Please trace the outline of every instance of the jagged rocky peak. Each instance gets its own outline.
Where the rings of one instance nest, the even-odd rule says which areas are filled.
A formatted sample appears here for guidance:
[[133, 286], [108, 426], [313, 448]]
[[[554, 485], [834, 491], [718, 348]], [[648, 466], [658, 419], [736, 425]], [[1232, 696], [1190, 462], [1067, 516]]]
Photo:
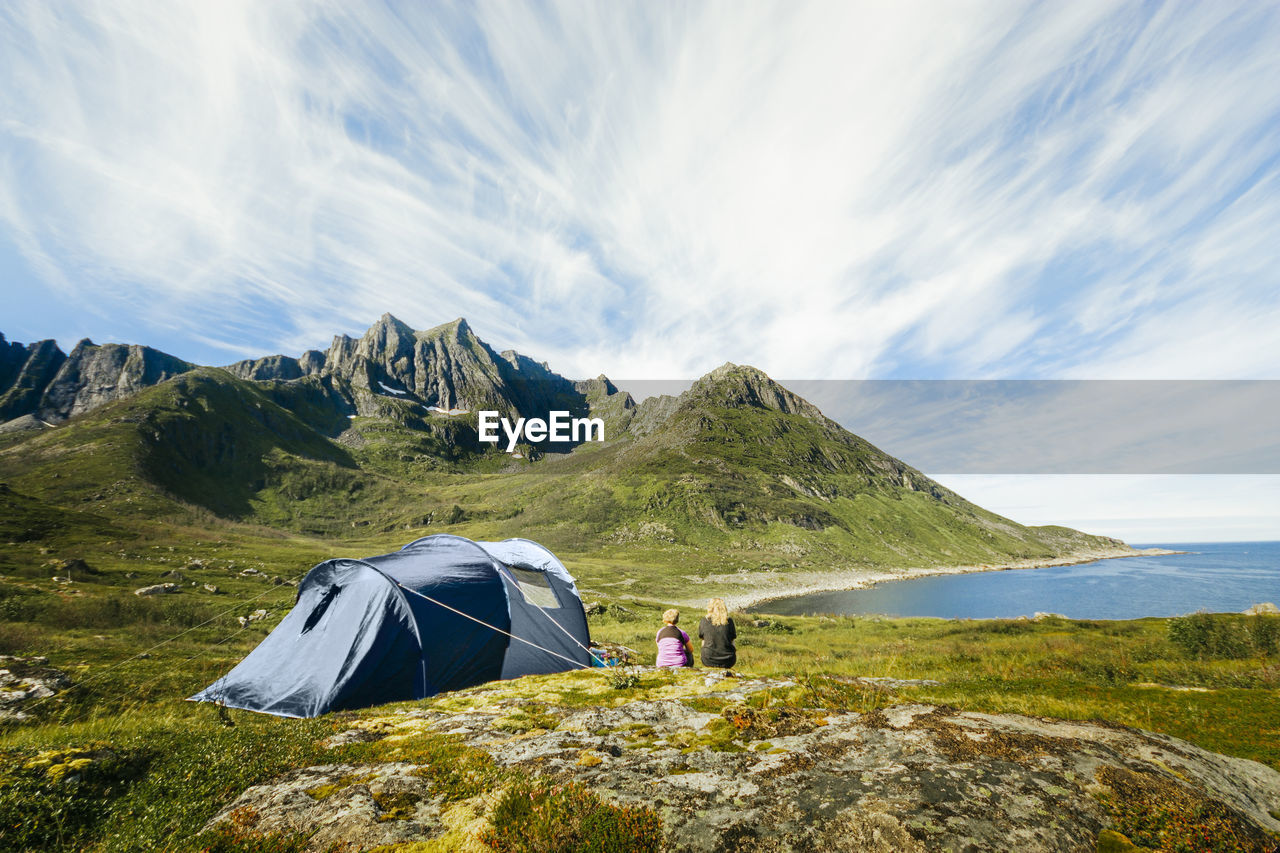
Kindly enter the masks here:
[[[472, 328], [465, 318], [460, 317], [452, 321], [435, 326], [427, 330], [415, 333], [418, 338], [424, 340], [439, 338], [449, 338], [456, 342], [479, 341]], [[391, 316], [387, 314], [384, 319]]]
[[3, 333], [0, 333], [0, 394], [8, 389], [26, 361], [28, 356], [27, 348], [19, 342], [8, 342]]
[[298, 360], [300, 368], [304, 375], [313, 375], [321, 373], [325, 365], [326, 358], [324, 353], [318, 350], [307, 350]]
[[539, 362], [514, 350], [506, 350], [501, 352], [499, 357], [524, 378], [536, 380], [543, 380], [553, 377], [559, 377], [551, 369], [547, 361]]
[[66, 356], [52, 339], [44, 340], [26, 345], [16, 342], [7, 342], [0, 336], [5, 345], [0, 348], [0, 423], [26, 415], [34, 414], [46, 389], [66, 360]]
[[618, 435], [628, 430], [637, 411], [637, 404], [629, 392], [619, 389], [602, 373], [596, 378], [577, 381], [573, 383], [574, 392], [585, 399], [590, 416], [602, 418], [606, 425], [606, 434], [610, 436]]
[[42, 395], [37, 412], [40, 418], [54, 422], [62, 421], [194, 369], [195, 365], [150, 347], [109, 343], [98, 345], [86, 338], [80, 341], [62, 364]]
[[281, 354], [271, 355], [255, 359], [248, 359], [226, 366], [224, 369], [241, 379], [256, 381], [289, 381], [322, 373], [326, 360], [326, 354], [317, 350], [309, 350], [297, 358]]
[[633, 410], [638, 406], [630, 393], [617, 388], [607, 376], [601, 374], [595, 378], [577, 381], [573, 383], [575, 390], [587, 399], [588, 403], [593, 407], [607, 404], [627, 410]]
[[574, 384], [578, 391], [588, 396], [595, 395], [610, 396], [619, 392], [618, 388], [603, 373], [593, 379], [577, 380]]
[[826, 420], [817, 407], [780, 385], [759, 369], [751, 366], [726, 363], [697, 380], [682, 397], [688, 401], [709, 401], [731, 406], [748, 406], [770, 409], [789, 414], [799, 414], [812, 419]]
[[[524, 410], [528, 394], [509, 385], [512, 368], [478, 338], [463, 317], [421, 332], [414, 329], [389, 313], [383, 315], [358, 341], [346, 336], [337, 336], [324, 359], [323, 373], [339, 376], [361, 391], [444, 409], [492, 408], [508, 412]], [[379, 407], [376, 400], [355, 400], [360, 413], [372, 413]]]
[[370, 327], [361, 338], [358, 351], [367, 357], [377, 361], [383, 361], [389, 356], [401, 356], [411, 354], [415, 340], [415, 331], [408, 325], [389, 313], [384, 313], [381, 318]]
[[193, 369], [194, 365], [150, 347], [109, 343], [97, 346], [88, 337], [80, 341], [68, 357], [51, 339], [28, 345], [10, 344], [0, 335], [0, 423], [24, 417], [37, 423], [55, 424]]

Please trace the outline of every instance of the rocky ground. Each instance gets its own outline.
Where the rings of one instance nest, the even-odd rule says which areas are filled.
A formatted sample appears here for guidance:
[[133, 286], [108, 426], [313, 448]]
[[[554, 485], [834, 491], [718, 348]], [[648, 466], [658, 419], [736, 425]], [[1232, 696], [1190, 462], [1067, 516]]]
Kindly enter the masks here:
[[15, 721], [26, 721], [29, 717], [27, 711], [34, 703], [48, 698], [72, 686], [71, 680], [64, 672], [48, 667], [48, 660], [43, 657], [20, 657], [0, 655], [0, 722]]
[[797, 688], [793, 682], [689, 673], [682, 683], [629, 702], [564, 704], [554, 685], [532, 696], [504, 688], [457, 694], [457, 699], [366, 715], [329, 741], [336, 763], [300, 769], [244, 792], [210, 821], [210, 828], [250, 816], [255, 832], [310, 832], [310, 849], [365, 849], [435, 838], [462, 849], [473, 845], [498, 792], [452, 801], [433, 789], [424, 770], [412, 761], [354, 762], [342, 758], [349, 745], [374, 742], [394, 757], [396, 744], [444, 733], [509, 768], [559, 781], [580, 781], [611, 803], [647, 805], [661, 816], [667, 849], [699, 851], [865, 850], [906, 851], [1065, 851], [1134, 849], [1116, 830], [1127, 830], [1126, 815], [1140, 814], [1173, 822], [1194, 820], [1238, 841], [1241, 850], [1280, 850], [1280, 774], [1262, 764], [1208, 752], [1174, 738], [1101, 722], [1076, 722], [1011, 715], [989, 715], [919, 704], [879, 704], [894, 684], [864, 682], [865, 708], [832, 711], [771, 702]]

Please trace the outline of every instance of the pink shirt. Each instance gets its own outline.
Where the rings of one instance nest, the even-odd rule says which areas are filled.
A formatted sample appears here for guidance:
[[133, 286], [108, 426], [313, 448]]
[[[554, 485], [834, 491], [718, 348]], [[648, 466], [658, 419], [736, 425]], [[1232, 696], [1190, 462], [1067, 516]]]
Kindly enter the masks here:
[[[682, 630], [673, 626], [666, 626], [659, 630], [656, 640], [658, 650], [656, 661], [656, 666], [683, 667], [687, 662], [684, 647], [689, 641], [689, 635]], [[667, 627], [671, 627], [680, 634], [679, 640], [668, 631], [668, 636], [661, 636]]]

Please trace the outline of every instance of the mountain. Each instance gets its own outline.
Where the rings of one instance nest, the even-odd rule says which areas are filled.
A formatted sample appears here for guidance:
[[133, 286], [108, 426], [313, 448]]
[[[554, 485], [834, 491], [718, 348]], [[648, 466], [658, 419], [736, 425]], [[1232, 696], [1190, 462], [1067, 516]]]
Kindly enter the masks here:
[[40, 398], [66, 359], [65, 355], [53, 340], [46, 340], [24, 346], [16, 342], [7, 342], [0, 333], [0, 422], [34, 414], [39, 406]]
[[[582, 416], [589, 411], [588, 393], [545, 365], [509, 349], [499, 354], [478, 338], [464, 318], [419, 332], [386, 313], [358, 339], [336, 335], [327, 351], [311, 350], [298, 357], [275, 355], [230, 364], [223, 369], [240, 379], [261, 382], [287, 382], [314, 377], [334, 380], [327, 385], [344, 401], [348, 412], [373, 417], [387, 416], [386, 399], [397, 399], [430, 411], [493, 409], [505, 415], [533, 417], [560, 408]], [[53, 425], [194, 369], [195, 365], [149, 347], [117, 344], [97, 345], [85, 338], [66, 356], [51, 339], [24, 346], [0, 336], [0, 424], [28, 415]], [[605, 379], [608, 391], [592, 391], [601, 405], [619, 392]]]
[[7, 343], [0, 333], [0, 422], [27, 416], [49, 423], [59, 423], [193, 369], [195, 365], [149, 347], [108, 343], [98, 346], [87, 338], [80, 341], [68, 356], [62, 353], [53, 340], [44, 340], [23, 348], [21, 344]]
[[[1052, 559], [1101, 548], [1123, 549], [1122, 543], [1061, 528], [1023, 526], [976, 506], [847, 430], [755, 368], [726, 364], [705, 375], [682, 394], [636, 401], [604, 376], [573, 382], [521, 353], [494, 351], [461, 319], [419, 332], [387, 313], [359, 338], [337, 335], [326, 351], [245, 361], [222, 368], [200, 368], [147, 347], [82, 342], [64, 359], [51, 342], [3, 348], [4, 402], [41, 428], [0, 434], [0, 478], [18, 494], [59, 507], [128, 520], [143, 507], [155, 519], [206, 511], [221, 519], [322, 535], [446, 529], [483, 537], [526, 535], [565, 550], [613, 559], [732, 568], [950, 565]], [[492, 409], [506, 416], [545, 417], [550, 409], [601, 418], [608, 441], [574, 445], [522, 441], [513, 456], [479, 440], [476, 412]]]
[[367, 416], [382, 416], [386, 411], [378, 398], [390, 397], [445, 411], [491, 409], [507, 415], [535, 416], [557, 408], [586, 413], [585, 395], [572, 382], [533, 360], [514, 351], [496, 352], [477, 337], [467, 321], [461, 318], [425, 331], [416, 331], [388, 312], [358, 339], [343, 335], [336, 336], [326, 352], [309, 351], [298, 359], [280, 355], [240, 362], [225, 368], [239, 379], [292, 381], [306, 376], [336, 377], [343, 383], [354, 411]]

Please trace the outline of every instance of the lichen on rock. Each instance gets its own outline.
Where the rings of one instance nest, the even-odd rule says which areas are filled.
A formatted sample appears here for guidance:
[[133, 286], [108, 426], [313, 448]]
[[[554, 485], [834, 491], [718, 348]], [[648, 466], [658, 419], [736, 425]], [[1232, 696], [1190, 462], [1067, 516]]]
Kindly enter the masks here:
[[[763, 697], [785, 695], [794, 682], [771, 679], [724, 679], [711, 688], [691, 673], [663, 687], [668, 695], [605, 706], [570, 707], [524, 701], [514, 685], [464, 692], [420, 705], [381, 710], [332, 740], [337, 758], [358, 749], [363, 761], [308, 768], [245, 792], [211, 823], [244, 806], [257, 810], [260, 828], [283, 831], [319, 826], [311, 844], [317, 850], [338, 837], [356, 845], [462, 836], [441, 817], [458, 803], [466, 803], [472, 841], [484, 823], [478, 785], [450, 799], [430, 779], [442, 769], [421, 763], [440, 742], [481, 757], [493, 780], [542, 778], [550, 784], [582, 784], [607, 803], [652, 809], [662, 820], [665, 846], [674, 850], [980, 850], [1080, 851], [1133, 838], [1134, 826], [1125, 813], [1157, 799], [1171, 806], [1165, 822], [1175, 831], [1197, 815], [1246, 844], [1241, 849], [1267, 850], [1280, 830], [1280, 773], [1258, 763], [1208, 752], [1171, 737], [1108, 724], [969, 712], [925, 704], [898, 704], [864, 711], [800, 708], [765, 701]], [[541, 691], [567, 690], [575, 681], [564, 678]], [[324, 785], [337, 786], [320, 800], [306, 793]], [[373, 763], [378, 756], [402, 756], [389, 764]], [[540, 723], [534, 727], [511, 724], [514, 719]]]

